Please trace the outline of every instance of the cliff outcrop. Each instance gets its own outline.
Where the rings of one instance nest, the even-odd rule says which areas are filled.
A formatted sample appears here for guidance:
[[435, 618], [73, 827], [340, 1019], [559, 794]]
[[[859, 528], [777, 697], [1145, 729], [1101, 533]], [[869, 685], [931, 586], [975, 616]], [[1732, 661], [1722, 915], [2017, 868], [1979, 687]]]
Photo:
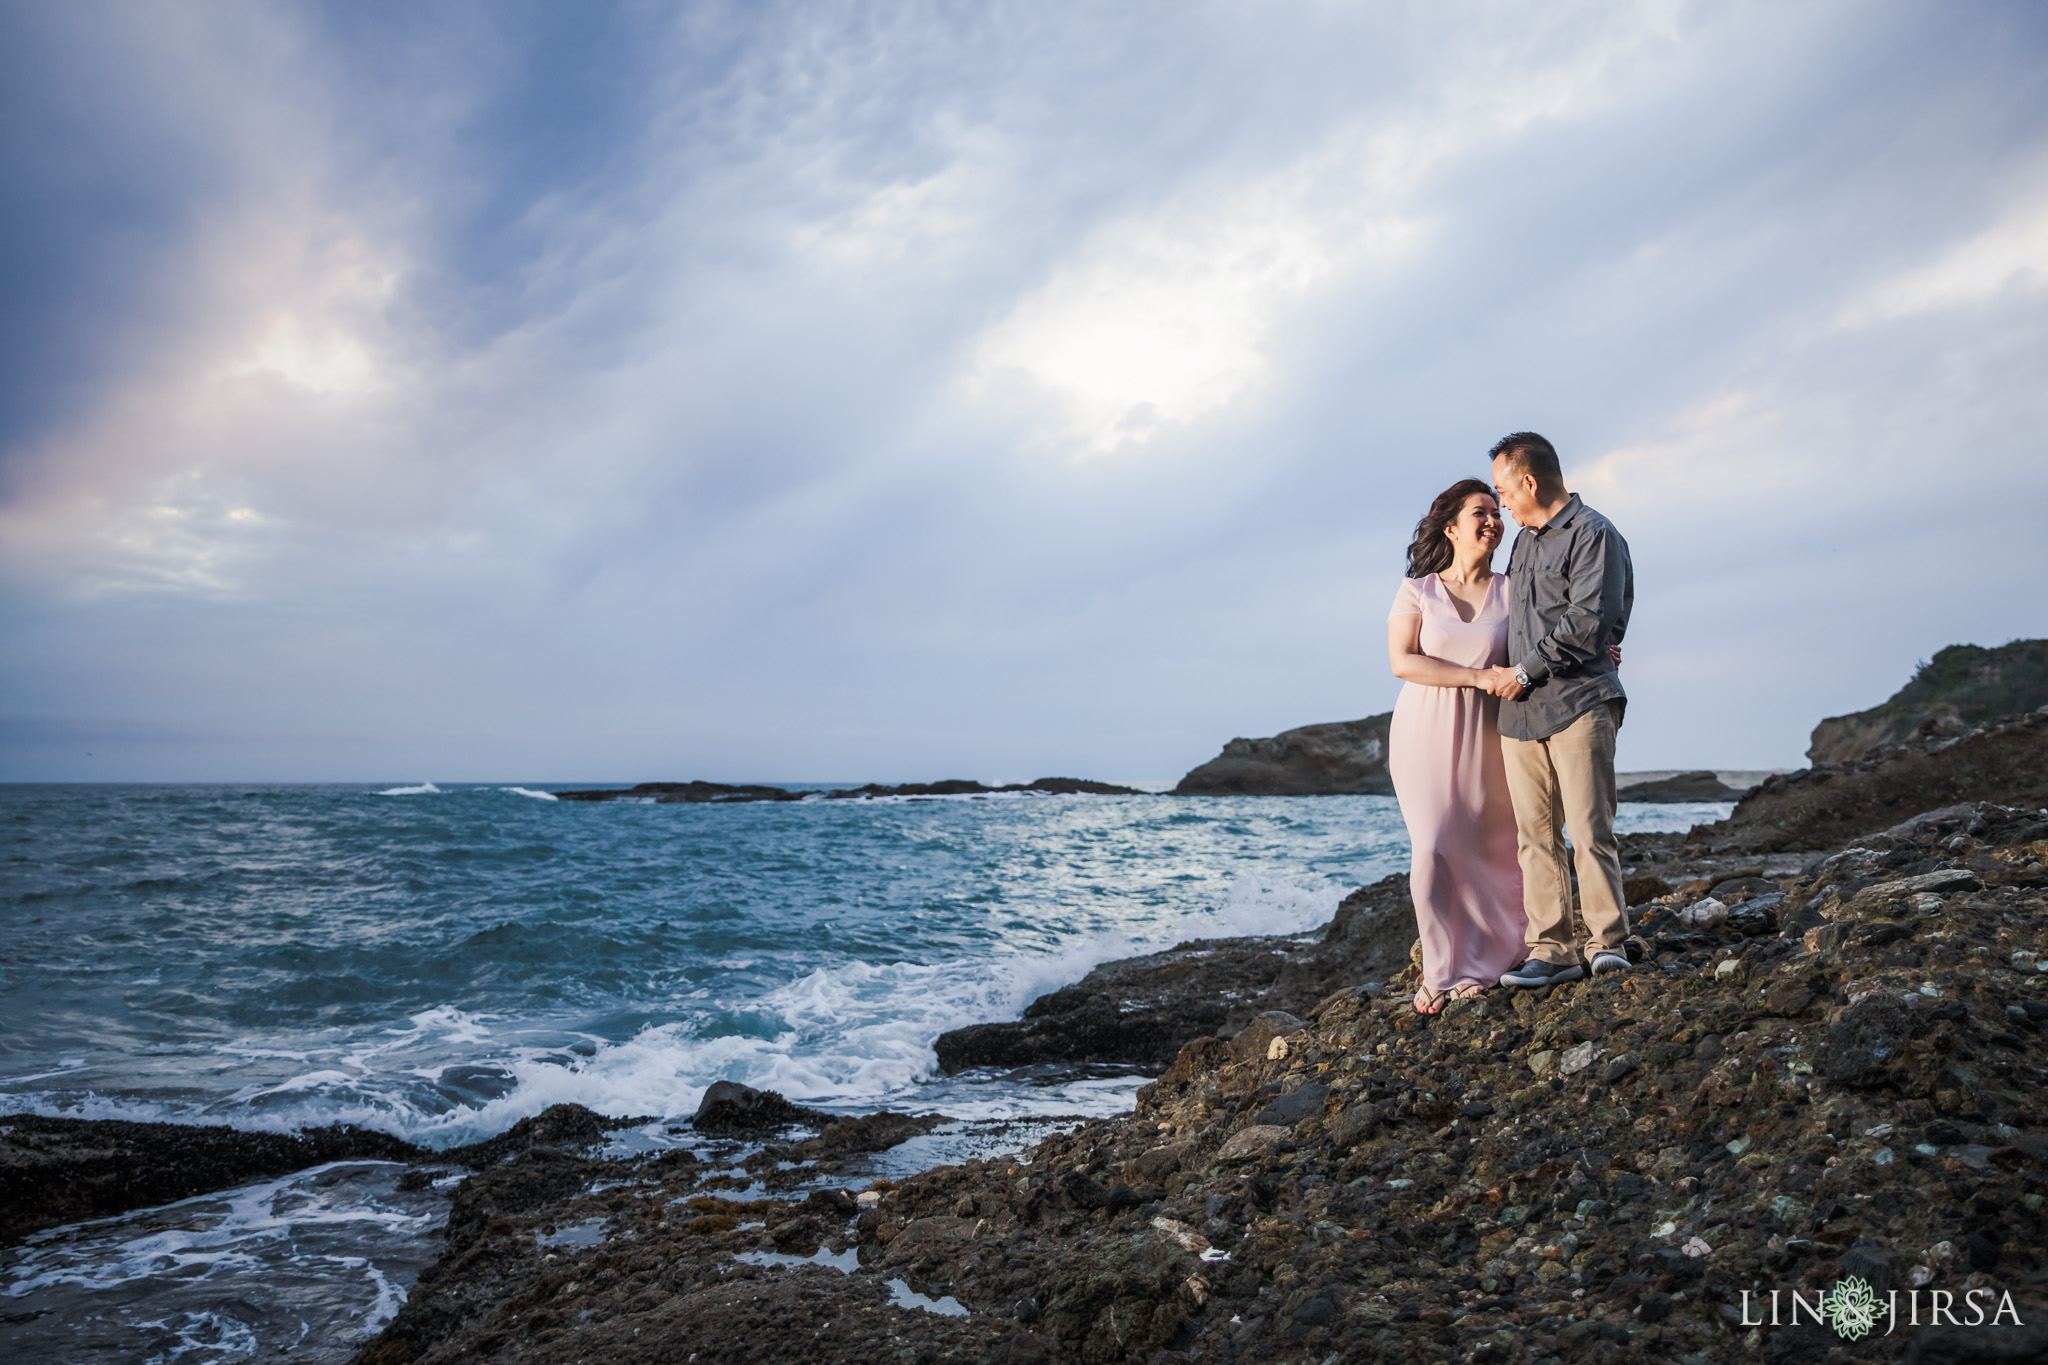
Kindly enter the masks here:
[[1186, 773], [1174, 790], [1175, 795], [1393, 795], [1393, 786], [1387, 770], [1387, 742], [1391, 712], [1358, 720], [1306, 725], [1266, 738], [1233, 738], [1217, 757]]
[[2017, 640], [1995, 648], [1953, 644], [1918, 669], [1913, 678], [1887, 701], [1865, 711], [1824, 719], [1814, 729], [1806, 758], [1815, 765], [1851, 762], [1868, 758], [1889, 745], [1953, 738], [2000, 717], [2027, 712], [2048, 704], [2048, 640]]
[[1953, 735], [1925, 737], [1879, 747], [1863, 758], [1771, 776], [1743, 798], [1727, 820], [1694, 828], [1686, 841], [1691, 846], [1773, 852], [1824, 848], [1868, 830], [1883, 827], [1904, 813], [1975, 800], [2025, 807], [2048, 805], [2048, 706], [2025, 715], [2009, 717]]

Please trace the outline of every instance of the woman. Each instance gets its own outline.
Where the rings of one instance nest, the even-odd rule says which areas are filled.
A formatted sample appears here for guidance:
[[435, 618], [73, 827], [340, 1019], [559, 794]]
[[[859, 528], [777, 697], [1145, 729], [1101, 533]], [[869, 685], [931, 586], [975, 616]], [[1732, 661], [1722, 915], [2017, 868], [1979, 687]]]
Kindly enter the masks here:
[[1422, 952], [1422, 985], [1413, 1000], [1417, 1013], [1437, 1014], [1446, 998], [1475, 998], [1523, 959], [1526, 928], [1516, 834], [1497, 727], [1498, 699], [1486, 690], [1485, 668], [1507, 663], [1508, 581], [1490, 567], [1505, 528], [1490, 486], [1468, 477], [1438, 496], [1417, 526], [1387, 628], [1392, 672], [1404, 681], [1390, 727], [1388, 763], [1412, 845], [1411, 886]]

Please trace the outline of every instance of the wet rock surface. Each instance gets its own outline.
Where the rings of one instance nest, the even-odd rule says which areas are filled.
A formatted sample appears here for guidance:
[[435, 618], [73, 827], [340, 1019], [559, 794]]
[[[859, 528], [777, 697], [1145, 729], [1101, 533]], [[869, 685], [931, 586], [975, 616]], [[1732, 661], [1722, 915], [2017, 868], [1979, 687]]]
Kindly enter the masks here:
[[322, 1162], [363, 1159], [408, 1161], [423, 1155], [414, 1145], [382, 1133], [340, 1124], [291, 1134], [245, 1132], [227, 1127], [13, 1115], [0, 1118], [0, 1245], [9, 1245], [38, 1229], [164, 1203], [251, 1180], [284, 1175]]
[[1169, 1065], [1187, 1041], [1222, 1030], [1234, 1035], [1261, 1012], [1274, 1009], [1304, 1014], [1339, 986], [1389, 977], [1404, 965], [1415, 933], [1412, 906], [1404, 873], [1351, 893], [1324, 930], [1300, 936], [1197, 940], [1159, 953], [1103, 964], [1077, 983], [1031, 1002], [1020, 1021], [969, 1026], [943, 1034], [935, 1044], [941, 1067], [949, 1074], [976, 1067], [1018, 1068], [1056, 1063], [1113, 1064], [1155, 1071]]
[[720, 1080], [708, 1087], [692, 1120], [692, 1126], [700, 1132], [711, 1134], [764, 1134], [796, 1124], [822, 1125], [832, 1122], [835, 1116], [794, 1105], [777, 1092], [758, 1090], [733, 1081]]
[[[698, 1167], [672, 1161], [608, 1162], [535, 1148], [471, 1177], [444, 1256], [363, 1361], [1222, 1361], [1782, 1361], [2039, 1359], [2048, 1333], [2048, 1247], [2038, 1233], [2048, 1181], [2048, 976], [2047, 811], [1973, 803], [1802, 858], [1660, 862], [1661, 890], [1636, 906], [1636, 968], [1539, 992], [1497, 993], [1419, 1017], [1406, 1002], [1412, 973], [1379, 990], [1337, 990], [1294, 1017], [1188, 1040], [1129, 1115], [1077, 1124], [1018, 1154], [934, 1169], [893, 1184], [778, 1199], [712, 1197]], [[1810, 1322], [1773, 1324], [1758, 1295], [1824, 1292], [1849, 1273], [1920, 1298], [1922, 1321], [1851, 1341]], [[601, 1227], [602, 1241], [581, 1249], [558, 1240], [570, 1226]], [[1926, 1322], [1933, 1292], [1947, 1293], [1958, 1325]], [[964, 1315], [896, 1306], [913, 1293]], [[1712, 898], [1726, 913], [1701, 919], [1684, 912]], [[1973, 1293], [1985, 1325], [1966, 1321]]]

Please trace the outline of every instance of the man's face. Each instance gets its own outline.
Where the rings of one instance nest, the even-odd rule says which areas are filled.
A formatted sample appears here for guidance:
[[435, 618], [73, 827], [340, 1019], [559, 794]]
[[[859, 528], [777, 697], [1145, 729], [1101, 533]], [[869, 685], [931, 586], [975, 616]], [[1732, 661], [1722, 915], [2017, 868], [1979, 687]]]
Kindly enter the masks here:
[[1500, 506], [1521, 525], [1530, 525], [1530, 518], [1542, 510], [1536, 494], [1536, 479], [1503, 455], [1492, 461], [1492, 478]]

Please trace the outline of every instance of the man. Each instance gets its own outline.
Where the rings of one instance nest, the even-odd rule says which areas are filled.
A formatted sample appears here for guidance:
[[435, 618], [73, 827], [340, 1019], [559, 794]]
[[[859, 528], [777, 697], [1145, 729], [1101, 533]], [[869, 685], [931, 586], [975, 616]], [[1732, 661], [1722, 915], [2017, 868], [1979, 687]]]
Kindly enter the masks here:
[[[1592, 973], [1627, 970], [1624, 944], [1628, 931], [1619, 852], [1613, 829], [1616, 806], [1614, 742], [1627, 700], [1610, 649], [1623, 639], [1632, 606], [1633, 574], [1627, 543], [1609, 521], [1566, 490], [1555, 448], [1541, 435], [1525, 431], [1504, 438], [1491, 450], [1493, 481], [1501, 507], [1521, 526], [1509, 561], [1509, 666], [1491, 669], [1509, 790], [1515, 811], [1527, 923], [1527, 962], [1499, 978], [1504, 986], [1541, 988], [1584, 976], [1573, 920], [1571, 872], [1574, 860]], [[1574, 858], [1568, 862], [1564, 833], [1568, 829]]]

